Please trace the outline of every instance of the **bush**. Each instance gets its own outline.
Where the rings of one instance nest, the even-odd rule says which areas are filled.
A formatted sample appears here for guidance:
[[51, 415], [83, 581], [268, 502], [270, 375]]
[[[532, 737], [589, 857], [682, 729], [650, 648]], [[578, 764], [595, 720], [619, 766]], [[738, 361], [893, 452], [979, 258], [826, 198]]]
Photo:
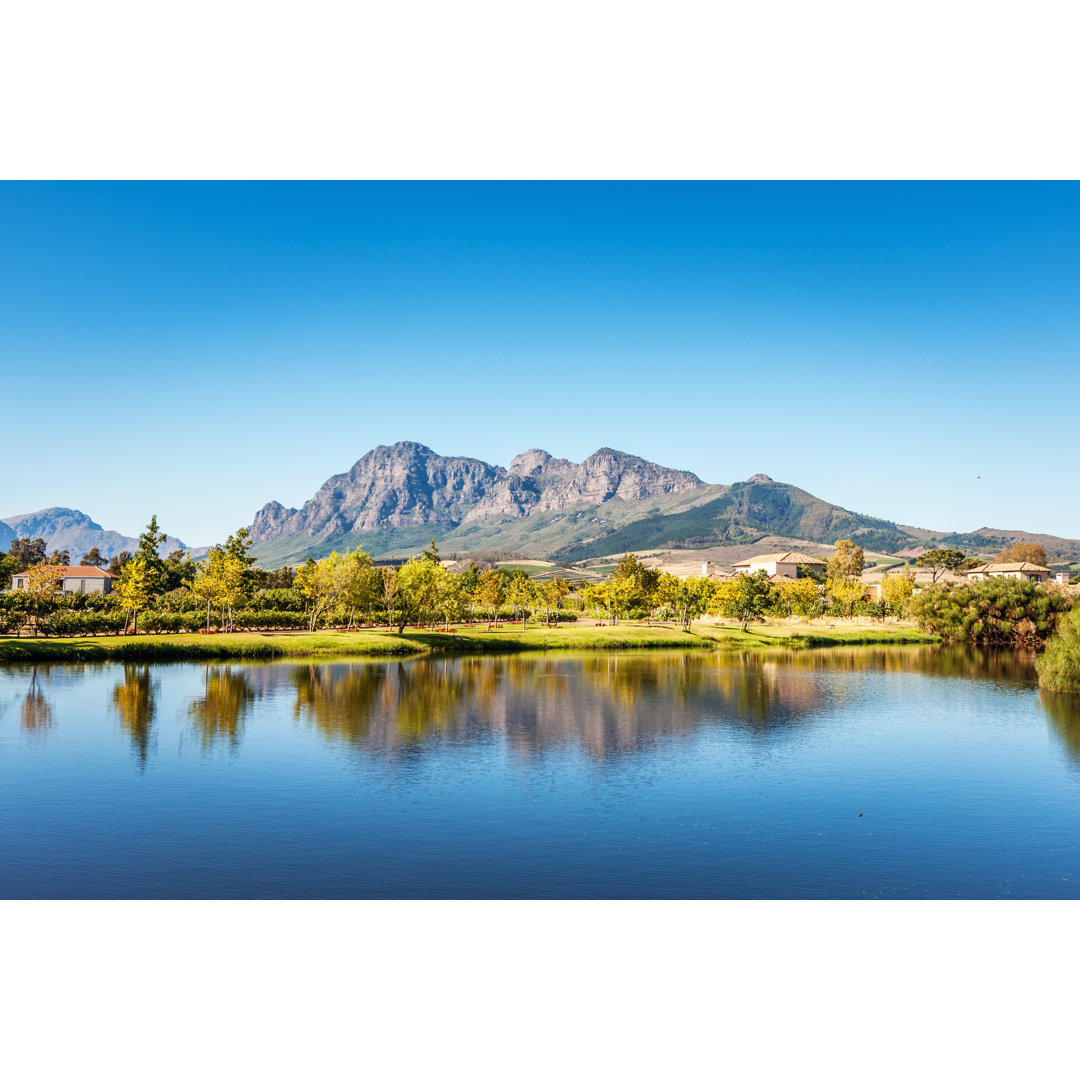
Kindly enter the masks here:
[[[244, 609], [234, 613], [234, 627], [239, 630], [294, 629], [307, 629], [309, 619], [302, 611]], [[288, 590], [267, 590], [277, 592], [285, 592]]]
[[1057, 633], [1049, 639], [1044, 653], [1036, 659], [1036, 666], [1040, 686], [1048, 690], [1075, 694], [1080, 693], [1080, 608], [1076, 608], [1060, 619]]
[[1071, 600], [1065, 593], [1047, 589], [1034, 582], [1014, 579], [990, 579], [985, 581], [957, 587], [945, 585], [930, 586], [912, 598], [910, 610], [921, 630], [941, 636], [946, 643], [1023, 648], [1039, 648], [1056, 629], [1061, 616], [1071, 608]]
[[54, 612], [39, 624], [39, 632], [47, 636], [57, 637], [78, 636], [95, 636], [99, 634], [117, 633], [124, 628], [126, 617], [124, 613], [117, 611], [98, 611], [63, 610]]

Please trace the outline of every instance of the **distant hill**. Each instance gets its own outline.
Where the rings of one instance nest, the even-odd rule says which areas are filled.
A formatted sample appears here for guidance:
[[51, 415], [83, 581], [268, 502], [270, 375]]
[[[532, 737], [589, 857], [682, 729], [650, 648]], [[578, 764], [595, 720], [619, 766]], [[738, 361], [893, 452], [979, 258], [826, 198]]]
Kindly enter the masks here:
[[[1018, 530], [985, 528], [966, 534], [906, 526], [846, 509], [760, 473], [735, 484], [707, 484], [692, 472], [658, 465], [635, 455], [604, 447], [577, 464], [534, 448], [515, 457], [507, 469], [472, 458], [440, 455], [419, 442], [402, 442], [370, 450], [347, 471], [331, 477], [298, 509], [269, 501], [257, 514], [249, 530], [260, 565], [269, 568], [362, 547], [375, 556], [411, 556], [434, 538], [445, 555], [497, 550], [512, 551], [565, 563], [648, 550], [689, 551], [753, 545], [767, 537], [827, 545], [849, 537], [869, 551], [913, 556], [931, 547], [953, 546], [971, 554], [1001, 550], [1019, 540], [1034, 540], [1045, 546], [1052, 566], [1080, 564], [1080, 541]], [[43, 537], [49, 548], [68, 548], [73, 562], [95, 545], [107, 557], [135, 547], [138, 540], [103, 528], [81, 511], [57, 507], [0, 520], [0, 550], [6, 550], [14, 537]], [[170, 536], [164, 552], [187, 546]], [[189, 549], [197, 559], [206, 549]]]
[[288, 509], [277, 502], [265, 504], [250, 529], [261, 564], [273, 566], [361, 546], [375, 555], [401, 556], [413, 553], [434, 538], [446, 554], [495, 549], [513, 550], [566, 562], [649, 549], [688, 549], [751, 544], [770, 534], [825, 544], [850, 537], [868, 550], [915, 553], [933, 546], [955, 546], [972, 553], [1003, 548], [1019, 539], [1036, 538], [1059, 563], [1080, 560], [1080, 541], [1007, 530], [984, 529], [967, 535], [912, 528], [843, 508], [762, 474], [731, 485], [708, 485], [693, 473], [661, 466], [624, 452], [604, 447], [578, 465], [534, 448], [516, 457], [507, 470], [472, 458], [443, 457], [420, 443], [403, 442], [370, 450], [347, 472], [331, 477], [301, 509]]
[[[18, 538], [43, 538], [50, 552], [54, 549], [68, 549], [73, 564], [95, 545], [104, 557], [109, 558], [123, 550], [133, 551], [137, 546], [138, 540], [111, 530], [105, 530], [84, 513], [66, 507], [52, 507], [37, 512], [0, 519], [0, 543], [3, 551], [7, 551], [12, 540]], [[175, 537], [169, 537], [159, 550], [163, 555], [178, 549], [184, 549], [185, 545]]]

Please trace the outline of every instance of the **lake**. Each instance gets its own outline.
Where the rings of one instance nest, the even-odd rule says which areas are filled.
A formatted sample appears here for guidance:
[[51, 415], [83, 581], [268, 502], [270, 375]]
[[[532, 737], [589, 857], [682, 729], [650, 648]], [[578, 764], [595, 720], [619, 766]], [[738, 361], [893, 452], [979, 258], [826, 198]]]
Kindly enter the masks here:
[[864, 648], [769, 654], [633, 653], [266, 664], [56, 665], [0, 669], [0, 897], [16, 898], [1064, 898], [1080, 896], [1080, 704], [1039, 694], [1029, 658], [958, 650]]

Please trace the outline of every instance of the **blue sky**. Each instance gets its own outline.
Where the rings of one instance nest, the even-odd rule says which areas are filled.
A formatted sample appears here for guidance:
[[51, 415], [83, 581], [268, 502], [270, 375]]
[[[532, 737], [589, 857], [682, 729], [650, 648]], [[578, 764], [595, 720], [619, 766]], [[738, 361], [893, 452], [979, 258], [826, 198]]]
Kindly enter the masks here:
[[1080, 190], [1077, 184], [371, 184], [151, 184], [0, 184], [0, 364], [6, 376], [3, 428], [11, 468], [0, 485], [0, 517], [60, 504], [84, 510], [106, 527], [135, 534], [154, 511], [165, 529], [192, 544], [212, 543], [250, 520], [268, 499], [299, 506], [332, 473], [343, 471], [372, 446], [404, 439], [502, 464], [530, 446], [578, 460], [605, 444], [724, 483], [762, 471], [852, 509], [915, 525], [962, 530], [988, 525], [1080, 536], [1073, 403], [1080, 388]]

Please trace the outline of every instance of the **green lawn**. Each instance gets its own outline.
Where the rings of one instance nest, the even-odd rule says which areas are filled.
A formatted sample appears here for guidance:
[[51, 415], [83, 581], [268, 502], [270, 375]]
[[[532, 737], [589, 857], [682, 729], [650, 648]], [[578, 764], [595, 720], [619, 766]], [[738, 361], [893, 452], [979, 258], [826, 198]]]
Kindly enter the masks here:
[[757, 626], [744, 633], [737, 628], [696, 625], [689, 634], [671, 626], [622, 625], [601, 627], [567, 625], [555, 630], [537, 624], [523, 630], [519, 624], [503, 624], [497, 630], [469, 627], [450, 634], [427, 631], [406, 630], [402, 635], [380, 631], [337, 632], [242, 633], [208, 636], [191, 634], [69, 638], [0, 638], [0, 664], [55, 660], [60, 661], [238, 659], [269, 659], [295, 657], [404, 656], [431, 653], [509, 652], [540, 650], [640, 649], [645, 648], [815, 647], [828, 645], [934, 643], [938, 639], [904, 628], [843, 627], [824, 631], [776, 626]]

